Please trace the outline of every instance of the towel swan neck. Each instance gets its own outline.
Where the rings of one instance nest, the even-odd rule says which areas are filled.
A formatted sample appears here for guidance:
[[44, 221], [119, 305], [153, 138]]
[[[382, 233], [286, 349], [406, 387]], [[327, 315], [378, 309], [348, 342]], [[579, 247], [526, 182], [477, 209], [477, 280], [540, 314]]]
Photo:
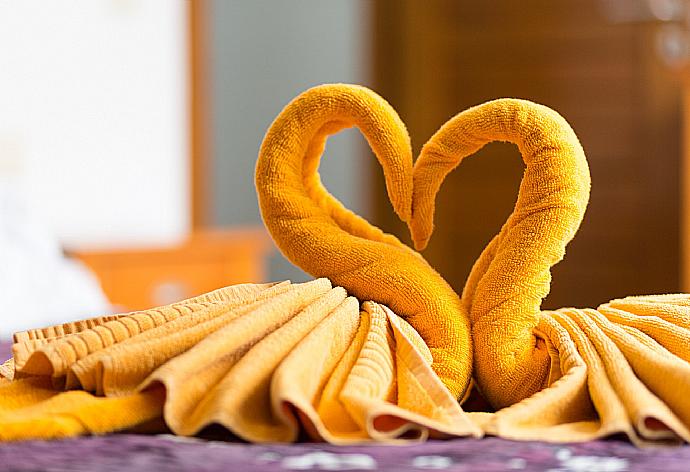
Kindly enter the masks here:
[[256, 185], [262, 217], [276, 244], [288, 259], [315, 277], [328, 277], [334, 284], [344, 287], [361, 301], [372, 300], [387, 305], [416, 329], [430, 348], [433, 358], [432, 368], [457, 399], [464, 394], [471, 378], [471, 346], [468, 317], [454, 291], [418, 253], [348, 210], [325, 190], [316, 171], [328, 136], [344, 128], [355, 126], [363, 133], [383, 169], [390, 201], [402, 221], [410, 220], [412, 198], [412, 158], [408, 133], [396, 112], [378, 95], [363, 87], [339, 84], [315, 87], [303, 93], [286, 106], [270, 127], [261, 146], [256, 169]]
[[507, 406], [531, 395], [545, 386], [549, 371], [550, 359], [546, 347], [533, 333], [540, 320], [540, 306], [550, 289], [550, 269], [563, 258], [566, 246], [575, 234], [582, 220], [589, 199], [590, 177], [585, 155], [574, 132], [565, 119], [549, 108], [525, 100], [499, 99], [466, 110], [448, 121], [424, 146], [414, 169], [413, 215], [409, 225], [417, 250], [425, 248], [433, 230], [434, 200], [446, 175], [464, 159], [492, 141], [506, 141], [517, 144], [526, 167], [514, 210], [500, 231], [485, 249], [475, 263], [464, 288], [462, 301], [472, 320], [472, 334], [475, 345], [475, 374], [484, 394], [495, 407]]

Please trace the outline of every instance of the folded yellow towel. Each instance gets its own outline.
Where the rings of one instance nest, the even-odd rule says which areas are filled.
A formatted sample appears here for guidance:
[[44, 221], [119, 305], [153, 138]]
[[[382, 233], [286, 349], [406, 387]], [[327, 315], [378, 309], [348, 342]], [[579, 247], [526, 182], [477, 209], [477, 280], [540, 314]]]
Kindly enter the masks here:
[[568, 441], [585, 440], [621, 432], [639, 444], [690, 441], [690, 400], [686, 394], [690, 389], [690, 294], [624, 298], [602, 305], [597, 310], [568, 308], [555, 311], [540, 311], [540, 305], [550, 288], [550, 268], [561, 260], [584, 215], [589, 195], [590, 177], [584, 153], [570, 125], [553, 110], [527, 101], [506, 99], [486, 103], [460, 113], [444, 125], [424, 147], [414, 169], [413, 214], [409, 224], [416, 248], [423, 249], [433, 232], [434, 199], [445, 176], [465, 158], [492, 140], [508, 141], [518, 146], [526, 166], [515, 209], [497, 236], [487, 246], [475, 264], [463, 290], [462, 303], [471, 317], [475, 360], [475, 375], [480, 389], [494, 407], [503, 409], [494, 414], [472, 414], [486, 432], [511, 438]]
[[344, 208], [322, 188], [316, 169], [328, 135], [348, 126], [360, 127], [383, 166], [393, 207], [403, 219], [409, 219], [412, 199], [412, 158], [406, 129], [388, 104], [371, 91], [358, 86], [336, 85], [313, 88], [290, 103], [271, 127], [262, 146], [257, 167], [257, 187], [263, 217], [279, 246], [293, 261], [320, 278], [304, 284], [238, 285], [168, 306], [130, 314], [98, 318], [16, 334], [13, 360], [0, 370], [15, 381], [0, 383], [0, 439], [48, 438], [113, 431], [145, 425], [152, 428], [161, 417], [169, 429], [180, 435], [195, 435], [211, 424], [218, 424], [249, 441], [295, 441], [302, 430], [311, 437], [335, 443], [418, 440], [430, 437], [481, 435], [481, 431], [460, 408], [457, 399], [468, 391], [472, 366], [468, 319], [455, 292], [416, 252]]
[[[302, 284], [240, 285], [215, 292], [214, 300], [198, 299], [139, 313], [127, 314], [88, 329], [86, 322], [69, 326], [70, 334], [44, 338], [47, 342], [28, 353], [26, 341], [17, 343], [32, 374], [17, 367], [18, 379], [0, 382], [0, 440], [54, 438], [93, 433], [105, 433], [144, 425], [155, 426], [154, 420], [163, 418], [168, 428], [180, 435], [194, 435], [213, 423], [222, 425], [241, 438], [257, 442], [296, 440], [301, 429], [313, 438], [336, 443], [418, 440], [434, 437], [482, 434], [431, 369], [431, 352], [413, 328], [385, 306], [370, 301], [363, 305], [323, 278]], [[142, 320], [160, 319], [155, 314], [166, 314], [171, 319], [143, 330]], [[34, 332], [43, 334], [62, 330], [62, 326]], [[67, 384], [77, 389], [61, 393], [59, 386]], [[134, 330], [127, 335], [120, 330], [124, 325]], [[100, 344], [84, 348], [98, 336]], [[111, 344], [119, 331], [123, 336]]]

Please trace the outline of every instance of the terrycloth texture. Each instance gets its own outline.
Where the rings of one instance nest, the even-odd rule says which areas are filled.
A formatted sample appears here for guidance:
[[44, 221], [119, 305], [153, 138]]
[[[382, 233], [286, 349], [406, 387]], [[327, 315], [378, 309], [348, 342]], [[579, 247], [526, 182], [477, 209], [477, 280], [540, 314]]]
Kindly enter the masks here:
[[[60, 386], [64, 386], [66, 376], [80, 359], [86, 359], [90, 353], [97, 353], [118, 343], [137, 338], [137, 334], [155, 331], [156, 327], [165, 327], [168, 322], [190, 314], [197, 304], [213, 305], [254, 295], [266, 290], [268, 286], [256, 285], [241, 285], [220, 290], [173, 305], [136, 313], [103, 317], [18, 333], [15, 337], [13, 361], [4, 365], [12, 368], [0, 372], [10, 378], [17, 377], [13, 382], [0, 379], [0, 440], [64, 437], [92, 433], [101, 434], [142, 425], [161, 417], [165, 392], [159, 387], [117, 398], [100, 398], [84, 391], [60, 392]], [[143, 359], [139, 358], [132, 368], [139, 368]]]
[[261, 212], [265, 223], [282, 252], [294, 263], [316, 277], [327, 277], [361, 300], [374, 300], [387, 306], [411, 324], [429, 347], [433, 358], [432, 367], [456, 399], [466, 394], [471, 375], [471, 345], [467, 315], [454, 291], [421, 256], [392, 236], [384, 233], [347, 209], [326, 191], [316, 170], [328, 136], [344, 128], [355, 126], [361, 130], [383, 168], [389, 197], [395, 211], [404, 222], [410, 218], [413, 177], [409, 137], [396, 112], [380, 97], [366, 88], [348, 85], [325, 85], [308, 90], [290, 103], [274, 121], [262, 144], [256, 171], [256, 180]]
[[[20, 334], [13, 349], [24, 356], [16, 361], [17, 377], [31, 375], [14, 381], [0, 380], [0, 440], [65, 437], [90, 433], [104, 433], [140, 426], [155, 430], [160, 417], [175, 434], [194, 435], [210, 424], [220, 424], [239, 437], [256, 442], [295, 441], [303, 429], [311, 438], [343, 443], [370, 441], [422, 440], [428, 437], [481, 435], [431, 369], [431, 352], [415, 331], [388, 308], [372, 302], [361, 304], [339, 287], [333, 288], [326, 278], [302, 284], [238, 285], [166, 307], [119, 316], [114, 320], [97, 319]], [[58, 387], [65, 385], [79, 390], [60, 392]], [[46, 341], [32, 344], [26, 338]]]
[[0, 379], [0, 441], [41, 438], [42, 439], [66, 437], [88, 434], [101, 434], [134, 427], [160, 417], [164, 393], [160, 388], [122, 398], [99, 398], [82, 391], [59, 392], [52, 388], [50, 378], [42, 377], [35, 377], [30, 379], [16, 380], [12, 382]]
[[482, 392], [495, 408], [507, 407], [494, 414], [472, 414], [486, 432], [509, 438], [578, 441], [624, 432], [637, 444], [666, 443], [690, 440], [690, 398], [687, 394], [690, 389], [690, 294], [624, 298], [602, 305], [597, 310], [567, 308], [554, 311], [540, 311], [540, 305], [550, 288], [550, 268], [561, 260], [582, 219], [588, 201], [590, 180], [584, 152], [567, 122], [554, 111], [527, 101], [504, 99], [480, 105], [455, 116], [438, 131], [424, 147], [414, 169], [414, 199], [410, 227], [417, 249], [424, 248], [433, 230], [434, 199], [445, 176], [465, 158], [493, 140], [517, 143], [526, 166], [515, 210], [476, 262], [464, 288], [462, 302], [471, 319], [475, 358], [475, 375]]

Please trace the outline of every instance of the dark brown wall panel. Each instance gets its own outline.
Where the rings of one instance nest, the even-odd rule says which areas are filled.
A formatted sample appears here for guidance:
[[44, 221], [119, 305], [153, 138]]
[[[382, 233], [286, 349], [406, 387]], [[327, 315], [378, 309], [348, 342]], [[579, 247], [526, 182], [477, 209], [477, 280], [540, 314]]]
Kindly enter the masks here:
[[[386, 0], [374, 2], [375, 65], [377, 89], [394, 105], [409, 128], [415, 153], [439, 126], [459, 111], [484, 101], [505, 96], [524, 98], [548, 105], [563, 114], [578, 134], [589, 159], [593, 184], [589, 209], [577, 238], [568, 246], [566, 259], [553, 270], [552, 290], [545, 307], [594, 305], [622, 295], [677, 291], [679, 287], [679, 218], [680, 88], [653, 53], [654, 24], [609, 24], [595, 0], [547, 1], [444, 1]], [[506, 144], [491, 144], [461, 165], [446, 181], [438, 198], [437, 229], [424, 256], [460, 291], [473, 262], [512, 210], [523, 169], [516, 147]], [[408, 240], [406, 228], [396, 220], [386, 199], [382, 178], [377, 180], [376, 223]]]

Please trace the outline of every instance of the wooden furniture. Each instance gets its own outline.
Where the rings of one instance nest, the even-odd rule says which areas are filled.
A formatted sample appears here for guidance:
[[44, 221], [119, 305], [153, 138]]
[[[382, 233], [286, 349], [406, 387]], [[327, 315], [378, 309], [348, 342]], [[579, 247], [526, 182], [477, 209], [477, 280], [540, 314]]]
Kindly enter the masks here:
[[209, 7], [208, 0], [192, 0], [187, 3], [188, 51], [188, 84], [189, 140], [191, 199], [190, 209], [192, 226], [196, 229], [208, 227], [213, 224], [212, 189], [211, 135], [210, 137], [211, 121], [210, 101], [211, 85], [209, 79], [209, 53], [208, 46], [209, 24]]
[[682, 71], [680, 79], [683, 84], [683, 90], [682, 94], [683, 100], [682, 111], [683, 115], [682, 124], [682, 163], [680, 169], [680, 179], [682, 183], [681, 206], [681, 271], [681, 291], [688, 293], [690, 292], [690, 66]]
[[[594, 306], [615, 297], [631, 294], [675, 292], [681, 288], [681, 168], [681, 85], [655, 53], [655, 25], [640, 23], [613, 24], [605, 17], [599, 0], [531, 1], [496, 0], [492, 2], [433, 0], [382, 0], [371, 4], [374, 11], [376, 89], [397, 109], [410, 132], [415, 152], [446, 120], [467, 107], [498, 97], [519, 97], [539, 102], [558, 110], [572, 125], [587, 152], [593, 183], [590, 204], [579, 232], [567, 249], [566, 259], [554, 268], [552, 289], [544, 307]], [[473, 262], [513, 209], [523, 168], [516, 146], [495, 143], [487, 146], [449, 175], [438, 197], [436, 231], [424, 256], [460, 292]], [[371, 158], [377, 178], [375, 222], [384, 229], [406, 237], [407, 230], [390, 209], [380, 168]], [[690, 290], [688, 269], [683, 289]]]
[[240, 283], [255, 283], [264, 282], [266, 278], [267, 258], [273, 246], [266, 232], [261, 229], [236, 229], [232, 230], [207, 230], [195, 232], [185, 243], [169, 247], [98, 251], [68, 251], [70, 255], [82, 261], [96, 273], [109, 300], [121, 311], [138, 310], [166, 304], [210, 291], [225, 286]]

